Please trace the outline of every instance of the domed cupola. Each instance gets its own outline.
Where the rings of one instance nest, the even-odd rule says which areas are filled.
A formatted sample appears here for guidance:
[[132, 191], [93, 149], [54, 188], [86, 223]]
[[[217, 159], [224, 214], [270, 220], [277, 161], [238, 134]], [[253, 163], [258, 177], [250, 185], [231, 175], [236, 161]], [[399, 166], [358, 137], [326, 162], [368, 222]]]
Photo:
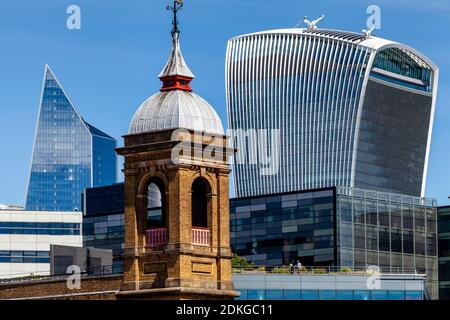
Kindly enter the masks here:
[[174, 28], [172, 31], [172, 49], [167, 64], [160, 73], [159, 77], [163, 84], [160, 92], [147, 99], [139, 108], [134, 116], [130, 127], [129, 134], [138, 134], [150, 132], [181, 128], [218, 135], [224, 135], [221, 119], [211, 105], [204, 99], [192, 92], [190, 83], [194, 78], [194, 76], [184, 59], [180, 49], [178, 23], [175, 16], [173, 24]]

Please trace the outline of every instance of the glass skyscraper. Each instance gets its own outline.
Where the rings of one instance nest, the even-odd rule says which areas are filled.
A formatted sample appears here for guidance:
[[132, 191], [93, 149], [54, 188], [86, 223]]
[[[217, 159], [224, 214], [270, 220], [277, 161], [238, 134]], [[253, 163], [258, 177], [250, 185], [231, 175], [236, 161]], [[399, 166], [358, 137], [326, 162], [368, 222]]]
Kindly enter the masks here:
[[26, 211], [81, 211], [81, 195], [85, 188], [96, 186], [108, 185], [116, 182], [117, 174], [117, 169], [115, 149], [117, 144], [116, 140], [88, 123], [80, 116], [64, 90], [50, 68], [46, 66], [34, 146], [26, 204]]
[[[229, 41], [227, 52], [226, 77], [228, 116], [234, 144], [238, 151], [233, 169], [236, 196], [244, 197], [336, 186], [350, 187], [416, 196], [424, 196], [425, 184], [436, 98], [438, 77], [438, 68], [426, 57], [414, 49], [401, 44], [368, 35], [333, 30], [296, 28], [262, 32], [235, 37]], [[255, 147], [249, 139], [252, 134], [271, 129], [279, 130], [279, 139], [265, 147], [259, 144]], [[263, 174], [263, 168], [265, 154], [275, 155], [278, 160], [278, 171], [274, 174]], [[253, 155], [257, 161], [248, 161]], [[243, 164], [237, 159], [247, 159]]]

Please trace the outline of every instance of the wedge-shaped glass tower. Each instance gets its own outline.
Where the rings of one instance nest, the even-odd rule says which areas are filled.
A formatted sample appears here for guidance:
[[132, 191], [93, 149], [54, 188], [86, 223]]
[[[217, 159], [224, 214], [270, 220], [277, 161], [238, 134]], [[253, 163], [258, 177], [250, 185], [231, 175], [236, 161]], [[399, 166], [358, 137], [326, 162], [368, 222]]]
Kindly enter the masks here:
[[74, 106], [50, 68], [46, 66], [36, 133], [33, 152], [26, 205], [26, 210], [33, 211], [81, 211], [81, 195], [85, 188], [108, 185], [116, 182], [117, 174], [117, 167], [115, 149], [117, 143], [115, 139], [89, 124], [80, 116]]

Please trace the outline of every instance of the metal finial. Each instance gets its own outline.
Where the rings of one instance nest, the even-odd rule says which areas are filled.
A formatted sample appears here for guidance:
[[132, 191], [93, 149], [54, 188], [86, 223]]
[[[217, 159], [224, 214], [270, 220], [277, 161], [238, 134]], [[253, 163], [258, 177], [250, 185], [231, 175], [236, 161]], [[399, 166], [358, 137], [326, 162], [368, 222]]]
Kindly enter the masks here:
[[178, 20], [177, 15], [178, 11], [182, 10], [183, 4], [183, 0], [174, 0], [173, 6], [169, 5], [167, 6], [167, 10], [170, 11], [172, 11], [174, 15], [172, 24], [173, 24], [172, 32], [172, 37], [176, 36], [174, 35], [180, 33], [180, 31], [178, 27]]

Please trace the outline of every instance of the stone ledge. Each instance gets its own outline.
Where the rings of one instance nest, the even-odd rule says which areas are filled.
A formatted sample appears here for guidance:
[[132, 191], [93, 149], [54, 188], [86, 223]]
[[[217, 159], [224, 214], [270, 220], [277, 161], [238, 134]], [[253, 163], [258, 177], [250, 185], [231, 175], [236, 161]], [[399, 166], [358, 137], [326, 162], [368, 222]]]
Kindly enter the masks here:
[[176, 287], [172, 288], [148, 289], [143, 290], [123, 291], [116, 292], [116, 296], [120, 299], [136, 299], [148, 297], [151, 297], [155, 299], [161, 299], [162, 297], [166, 297], [169, 299], [174, 296], [178, 296], [183, 299], [183, 297], [187, 299], [191, 295], [199, 298], [200, 300], [209, 297], [209, 298], [224, 299], [232, 299], [240, 296], [239, 292], [232, 290], [214, 290], [197, 288]]
[[[46, 278], [33, 280], [34, 279], [24, 280], [20, 280], [8, 282], [0, 283], [0, 290], [11, 288], [15, 288], [24, 286], [55, 283], [66, 282], [71, 275], [63, 276], [54, 279], [51, 278], [45, 279]], [[81, 281], [89, 281], [99, 279], [99, 280], [103, 279], [112, 278], [121, 278], [122, 280], [123, 274], [113, 274], [111, 275], [86, 276], [85, 277], [81, 276]]]

